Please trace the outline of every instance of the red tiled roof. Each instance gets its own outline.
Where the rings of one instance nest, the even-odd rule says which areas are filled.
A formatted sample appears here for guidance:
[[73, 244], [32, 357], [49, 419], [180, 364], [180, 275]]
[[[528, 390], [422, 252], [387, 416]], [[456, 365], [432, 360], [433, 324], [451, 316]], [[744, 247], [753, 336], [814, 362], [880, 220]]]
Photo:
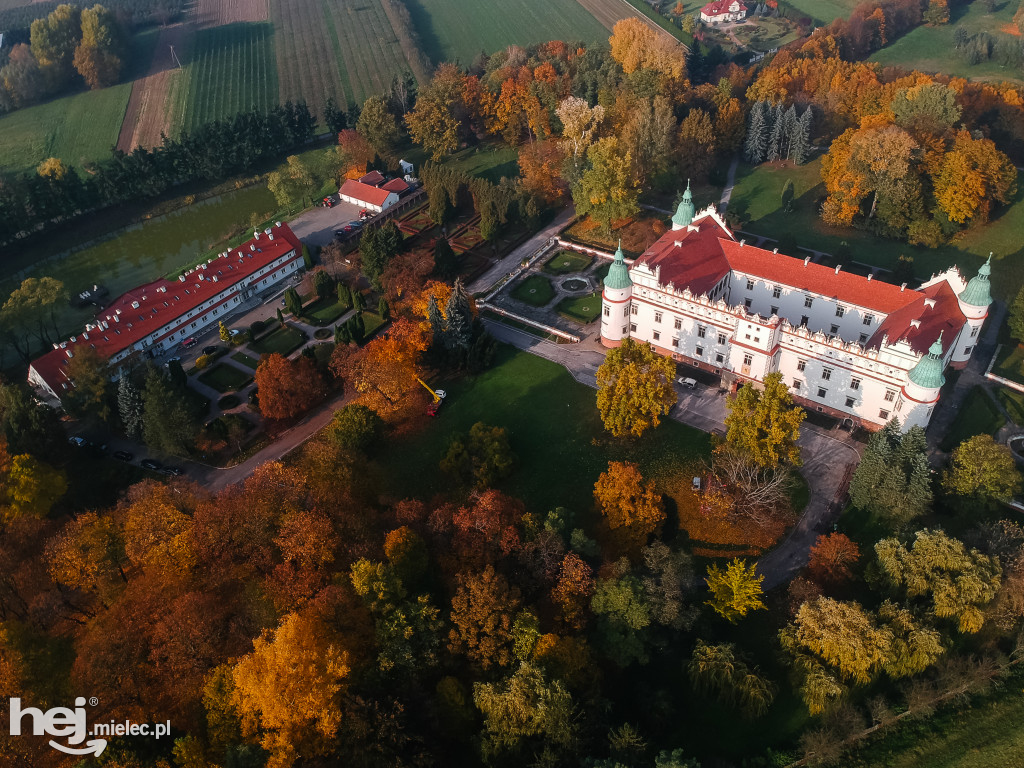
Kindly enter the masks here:
[[874, 347], [881, 346], [882, 337], [888, 335], [888, 343], [892, 344], [904, 337], [916, 353], [925, 354], [941, 332], [944, 351], [952, 345], [966, 320], [961, 310], [956, 294], [948, 282], [942, 281], [919, 291], [913, 291], [914, 300], [887, 316], [869, 340], [868, 345]]
[[[707, 4], [701, 9], [701, 13], [710, 16], [716, 16], [728, 13], [733, 0], [717, 0]], [[740, 10], [746, 12], [747, 8], [743, 2], [739, 2]]]
[[272, 228], [273, 241], [263, 233], [187, 275], [184, 281], [160, 279], [131, 290], [118, 297], [96, 315], [94, 329], [75, 335], [75, 341], [66, 341], [66, 347], [52, 350], [34, 361], [32, 366], [56, 392], [60, 392], [64, 377], [64, 367], [68, 361], [67, 351], [90, 345], [106, 360], [158, 330], [294, 249], [297, 256], [301, 251], [301, 243], [286, 223]]
[[400, 195], [409, 189], [409, 185], [404, 180], [395, 178], [380, 186], [380, 189], [388, 190]]
[[754, 277], [878, 312], [887, 316], [868, 342], [868, 346], [880, 346], [883, 335], [887, 334], [891, 344], [905, 337], [916, 352], [924, 354], [942, 330], [944, 345], [949, 348], [966, 319], [960, 309], [956, 294], [948, 282], [943, 281], [920, 291], [909, 289], [816, 264], [749, 245], [742, 245], [709, 214], [695, 220], [689, 228], [668, 231], [636, 260], [634, 266], [645, 263], [652, 269], [659, 268], [659, 283], [666, 286], [672, 284], [676, 290], [688, 289], [695, 295], [705, 295], [727, 274], [733, 270]]
[[378, 170], [372, 170], [357, 180], [361, 183], [376, 187], [385, 181], [385, 177]]
[[376, 206], [382, 206], [391, 192], [388, 190], [369, 185], [353, 180], [346, 180], [343, 184], [340, 190], [341, 195], [350, 197], [365, 203], [369, 203]]

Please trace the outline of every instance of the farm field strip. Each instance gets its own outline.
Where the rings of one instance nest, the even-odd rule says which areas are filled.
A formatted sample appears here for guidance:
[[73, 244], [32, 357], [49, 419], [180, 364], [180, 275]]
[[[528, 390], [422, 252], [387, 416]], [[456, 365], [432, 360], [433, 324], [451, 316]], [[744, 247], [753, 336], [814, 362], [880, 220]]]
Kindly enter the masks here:
[[572, 42], [594, 43], [607, 41], [609, 31], [576, 0], [507, 0], [501, 3], [466, 3], [460, 0], [409, 0], [407, 5], [428, 57], [435, 62], [457, 60], [465, 66], [482, 51], [492, 53], [512, 44], [529, 45], [556, 39]]
[[184, 107], [180, 125], [187, 131], [212, 120], [225, 118], [255, 106], [265, 110], [278, 102], [277, 72], [274, 51], [273, 25], [266, 23], [237, 23], [198, 31], [194, 38], [190, 60], [187, 66], [187, 83], [182, 96], [176, 99]]
[[197, 21], [202, 27], [212, 27], [241, 22], [262, 22], [268, 20], [268, 0], [197, 0], [194, 7]]
[[272, 0], [271, 12], [275, 27], [275, 50], [277, 62], [280, 102], [305, 100], [314, 113], [322, 118], [326, 99], [331, 96], [342, 108], [348, 102], [335, 61], [334, 52], [324, 20], [324, 11], [321, 0]]

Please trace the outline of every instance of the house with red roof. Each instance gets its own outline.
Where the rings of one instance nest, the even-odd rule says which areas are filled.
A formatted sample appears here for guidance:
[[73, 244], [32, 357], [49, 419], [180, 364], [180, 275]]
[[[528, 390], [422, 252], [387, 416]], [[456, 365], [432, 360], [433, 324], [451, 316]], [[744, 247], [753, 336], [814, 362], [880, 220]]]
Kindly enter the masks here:
[[741, 20], [746, 17], [748, 10], [745, 4], [739, 0], [716, 0], [702, 7], [700, 17], [703, 22], [714, 24], [724, 22]]
[[604, 281], [601, 336], [604, 346], [616, 347], [626, 338], [642, 341], [678, 362], [720, 375], [723, 385], [733, 389], [746, 382], [761, 382], [768, 373], [780, 373], [797, 403], [855, 425], [877, 428], [896, 418], [904, 429], [927, 425], [938, 400], [946, 366], [964, 367], [970, 359], [991, 303], [988, 263], [968, 282], [954, 266], [914, 289], [874, 279], [873, 273], [852, 272], [750, 245], [734, 236], [712, 205], [697, 214], [688, 188], [667, 232], [629, 265], [619, 249]]
[[253, 238], [236, 248], [231, 248], [171, 280], [162, 278], [133, 289], [116, 298], [76, 335], [53, 345], [53, 349], [31, 363], [27, 380], [44, 399], [60, 399], [73, 385], [67, 375], [67, 364], [81, 350], [91, 348], [110, 364], [113, 379], [136, 363], [166, 354], [186, 340], [229, 316], [248, 299], [272, 288], [302, 266], [302, 244], [286, 224], [277, 222], [274, 226], [255, 232]]
[[398, 203], [399, 194], [393, 190], [364, 183], [360, 180], [349, 179], [344, 181], [339, 191], [339, 196], [342, 201], [357, 205], [372, 211], [379, 213]]

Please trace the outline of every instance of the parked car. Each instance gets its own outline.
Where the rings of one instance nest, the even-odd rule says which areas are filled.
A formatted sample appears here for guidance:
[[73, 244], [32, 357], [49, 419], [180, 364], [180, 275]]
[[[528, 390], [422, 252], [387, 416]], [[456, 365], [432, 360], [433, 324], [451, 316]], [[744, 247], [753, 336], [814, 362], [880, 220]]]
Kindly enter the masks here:
[[330, 196], [323, 198], [323, 202], [324, 206], [328, 208], [332, 208], [335, 203], [333, 197]]
[[174, 466], [166, 466], [158, 470], [166, 475], [175, 476], [180, 476], [184, 474], [184, 470], [178, 467]]
[[231, 329], [229, 332], [231, 337], [235, 337], [242, 333], [243, 332], [239, 329]]
[[698, 383], [695, 379], [687, 377], [679, 377], [677, 380], [678, 383], [685, 388], [694, 389]]
[[74, 447], [82, 448], [87, 447], [90, 442], [81, 437], [73, 436], [68, 439], [69, 444], [76, 446]]
[[355, 220], [348, 222], [346, 226], [349, 226], [357, 229], [363, 226], [364, 222], [360, 220]]
[[203, 355], [211, 355], [216, 353], [219, 349], [217, 345], [205, 346], [202, 351]]
[[359, 213], [359, 217], [361, 220], [371, 218], [374, 214], [367, 209], [361, 209]]
[[154, 460], [148, 458], [141, 461], [141, 466], [144, 468], [155, 471], [159, 471], [162, 465], [158, 462]]
[[130, 462], [133, 458], [133, 454], [125, 451], [117, 451], [113, 454], [113, 458], [123, 462]]
[[194, 337], [190, 337], [181, 342], [182, 349], [188, 349], [193, 347], [197, 344], [197, 340]]
[[165, 361], [165, 366], [168, 366], [172, 363], [176, 363], [174, 362], [180, 363], [182, 358], [179, 356], [174, 356]]

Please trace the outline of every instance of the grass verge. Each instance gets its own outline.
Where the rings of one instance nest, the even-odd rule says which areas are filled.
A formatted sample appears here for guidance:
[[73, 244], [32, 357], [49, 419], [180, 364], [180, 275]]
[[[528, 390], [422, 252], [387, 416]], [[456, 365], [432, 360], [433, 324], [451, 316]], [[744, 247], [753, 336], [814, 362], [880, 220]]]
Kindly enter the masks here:
[[305, 333], [286, 324], [277, 328], [249, 345], [249, 349], [262, 355], [275, 353], [287, 356], [306, 341]]
[[554, 289], [549, 279], [541, 275], [532, 275], [521, 282], [511, 291], [511, 296], [530, 305], [540, 307], [549, 303], [555, 296]]
[[199, 375], [198, 380], [203, 384], [212, 388], [221, 393], [237, 391], [252, 381], [252, 376], [228, 364], [219, 364]]

